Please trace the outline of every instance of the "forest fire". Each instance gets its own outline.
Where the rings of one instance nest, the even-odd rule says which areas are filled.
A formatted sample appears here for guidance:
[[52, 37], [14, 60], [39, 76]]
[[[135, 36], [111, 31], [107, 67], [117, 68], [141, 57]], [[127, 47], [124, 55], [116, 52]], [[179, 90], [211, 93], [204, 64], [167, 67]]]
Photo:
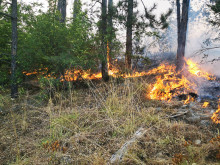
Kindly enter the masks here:
[[[121, 73], [119, 69], [109, 64], [109, 58], [108, 61], [108, 66], [109, 70], [108, 72], [109, 76], [116, 78], [119, 77], [125, 78], [129, 78], [140, 77], [153, 74], [158, 75], [156, 78], [156, 82], [150, 85], [150, 91], [147, 95], [148, 98], [155, 100], [161, 100], [170, 101], [175, 98], [180, 98], [180, 100], [184, 100], [184, 104], [187, 104], [191, 102], [195, 101], [195, 96], [197, 92], [196, 85], [194, 81], [188, 78], [191, 77], [196, 77], [201, 78], [207, 80], [215, 80], [214, 76], [204, 71], [200, 70], [198, 65], [190, 60], [186, 60], [187, 67], [186, 68], [190, 75], [186, 76], [182, 74], [176, 72], [176, 66], [174, 65], [162, 64], [156, 68], [153, 69], [147, 72], [143, 71], [144, 72]], [[102, 77], [101, 72], [95, 73], [91, 73], [91, 70], [66, 70], [64, 76], [60, 76], [60, 82], [66, 81], [68, 82], [72, 81], [83, 80], [88, 80], [101, 79]], [[23, 72], [26, 76], [33, 75], [42, 75], [46, 78], [57, 78], [51, 74], [47, 74], [48, 70], [47, 67], [44, 71], [40, 70], [41, 71], [35, 71], [31, 73]], [[210, 104], [206, 101], [203, 106], [205, 108]]]

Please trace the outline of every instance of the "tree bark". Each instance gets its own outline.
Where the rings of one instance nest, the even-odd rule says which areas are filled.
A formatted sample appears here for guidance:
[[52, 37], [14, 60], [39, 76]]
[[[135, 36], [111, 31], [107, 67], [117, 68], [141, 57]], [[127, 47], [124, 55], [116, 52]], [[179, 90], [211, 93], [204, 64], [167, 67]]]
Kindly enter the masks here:
[[126, 29], [127, 27], [126, 42], [126, 49], [125, 60], [125, 64], [127, 69], [131, 69], [131, 65], [132, 51], [132, 33], [133, 17], [133, 0], [128, 0], [127, 18]]
[[65, 23], [66, 19], [66, 0], [58, 0], [58, 7], [57, 8], [61, 15], [60, 23], [61, 21], [61, 23]]
[[186, 38], [187, 32], [188, 20], [189, 10], [189, 6], [190, 0], [183, 0], [182, 7], [182, 13], [180, 13], [180, 4], [179, 0], [176, 0], [177, 10], [177, 15], [178, 33], [178, 41], [177, 58], [177, 71], [181, 71], [183, 68], [185, 64], [184, 56], [185, 56]]
[[11, 98], [17, 98], [18, 96], [18, 88], [16, 72], [17, 66], [16, 60], [17, 54], [17, 37], [18, 39], [17, 30], [17, 0], [12, 0], [12, 19], [11, 17], [12, 23], [12, 37], [11, 52]]
[[102, 78], [104, 81], [108, 81], [109, 79], [108, 71], [107, 60], [107, 39], [106, 41], [107, 37], [107, 0], [102, 0], [102, 10], [101, 19], [102, 17], [101, 24], [101, 32], [102, 46], [101, 44], [102, 48], [102, 52], [103, 56], [102, 61], [102, 69], [101, 67], [102, 73]]
[[114, 33], [113, 30], [113, 0], [108, 0], [108, 30], [109, 28], [108, 33], [109, 31], [108, 46], [109, 50], [108, 51], [108, 56], [109, 68], [111, 67], [112, 59], [112, 50], [113, 46], [112, 42]]

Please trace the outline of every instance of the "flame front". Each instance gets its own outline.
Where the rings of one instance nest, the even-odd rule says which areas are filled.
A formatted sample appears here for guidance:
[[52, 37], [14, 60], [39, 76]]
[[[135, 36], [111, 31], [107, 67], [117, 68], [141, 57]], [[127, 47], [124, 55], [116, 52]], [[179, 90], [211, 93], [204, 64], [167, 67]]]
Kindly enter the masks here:
[[[163, 75], [158, 76], [155, 84], [152, 85], [152, 88], [150, 93], [149, 94], [150, 99], [162, 100], [166, 100], [169, 101], [173, 98], [182, 94], [186, 94], [190, 91], [191, 92], [195, 91], [190, 87], [194, 85], [194, 84], [187, 80], [187, 78], [182, 75], [181, 76], [177, 73], [176, 72], [176, 67], [172, 65], [166, 65], [162, 64], [164, 65], [158, 66], [159, 70], [155, 70], [155, 69], [149, 72], [152, 73], [163, 73]], [[189, 97], [185, 100], [191, 100], [191, 98]]]
[[[196, 93], [198, 92], [194, 88], [196, 85], [185, 77], [185, 76], [180, 74], [176, 72], [176, 68], [174, 65], [162, 64], [156, 68], [153, 69], [147, 72], [143, 71], [144, 72], [121, 73], [119, 69], [110, 64], [109, 53], [109, 48], [106, 54], [108, 54], [107, 58], [108, 64], [108, 74], [113, 77], [131, 78], [138, 77], [155, 74], [158, 75], [155, 83], [151, 85], [151, 89], [147, 96], [151, 99], [160, 100], [165, 100], [170, 101], [171, 99], [181, 95], [186, 95], [185, 104], [194, 101], [194, 98], [186, 94], [191, 92]], [[74, 70], [68, 69], [70, 70], [66, 70], [64, 76], [61, 76], [60, 79], [62, 81], [67, 81], [86, 80], [101, 79], [102, 77], [101, 72], [95, 73], [91, 73], [91, 70]], [[213, 80], [215, 77], [199, 69], [198, 65], [194, 63], [190, 60], [187, 60], [186, 62], [188, 66], [188, 70], [191, 74], [195, 76], [204, 78], [208, 80]], [[44, 71], [38, 70], [40, 71], [35, 71], [31, 73], [23, 72], [26, 75], [44, 75], [45, 78], [57, 78], [51, 74], [47, 74], [48, 70], [47, 67]]]
[[[176, 67], [173, 65], [166, 65], [162, 64], [162, 65], [155, 69], [154, 69], [148, 73], [162, 73], [163, 75], [158, 76], [155, 83], [151, 86], [151, 90], [148, 96], [150, 99], [161, 100], [165, 100], [169, 101], [176, 97], [181, 95], [186, 96], [186, 98], [184, 102], [184, 104], [188, 104], [189, 102], [193, 102], [195, 98], [188, 94], [191, 93], [197, 93], [195, 83], [190, 79], [186, 79], [188, 78], [183, 75], [185, 74], [180, 74], [176, 72]], [[200, 77], [207, 80], [215, 80], [215, 77], [206, 72], [199, 69], [198, 65], [190, 60], [186, 60], [188, 72], [197, 77]], [[207, 106], [209, 105], [205, 105], [203, 106]]]

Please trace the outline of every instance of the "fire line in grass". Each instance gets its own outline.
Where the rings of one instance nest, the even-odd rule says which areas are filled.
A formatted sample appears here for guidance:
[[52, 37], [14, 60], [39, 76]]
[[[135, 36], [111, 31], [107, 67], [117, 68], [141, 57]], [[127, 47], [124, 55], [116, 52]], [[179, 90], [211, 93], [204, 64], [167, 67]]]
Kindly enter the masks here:
[[[183, 95], [188, 96], [184, 99], [184, 104], [187, 104], [191, 102], [195, 101], [195, 97], [194, 97], [188, 93], [197, 93], [196, 89], [197, 85], [190, 79], [187, 77], [193, 77], [197, 79], [201, 78], [205, 80], [215, 80], [216, 78], [212, 75], [207, 72], [201, 70], [197, 64], [190, 60], [186, 60], [187, 65], [184, 69], [189, 73], [188, 76], [176, 72], [176, 66], [174, 65], [162, 64], [156, 68], [153, 69], [147, 72], [143, 71], [144, 72], [135, 72], [126, 74], [120, 73], [120, 70], [112, 65], [109, 64], [109, 58], [108, 60], [108, 67], [109, 69], [108, 74], [113, 77], [132, 78], [136, 77], [140, 77], [154, 74], [158, 75], [155, 83], [150, 85], [150, 91], [147, 95], [148, 98], [155, 100], [164, 100], [168, 102], [177, 97]], [[91, 73], [91, 70], [66, 70], [65, 75], [60, 77], [60, 81], [67, 81], [88, 80], [101, 79], [102, 77], [101, 72], [95, 73]], [[24, 72], [22, 73], [28, 76], [32, 75], [43, 76], [48, 79], [51, 78], [55, 79], [56, 78], [55, 74], [48, 74], [48, 68], [36, 71], [30, 73]], [[214, 114], [212, 118], [213, 122], [220, 123], [220, 116], [219, 118], [220, 111], [220, 107]], [[205, 102], [202, 107], [205, 108], [210, 104], [207, 102]]]

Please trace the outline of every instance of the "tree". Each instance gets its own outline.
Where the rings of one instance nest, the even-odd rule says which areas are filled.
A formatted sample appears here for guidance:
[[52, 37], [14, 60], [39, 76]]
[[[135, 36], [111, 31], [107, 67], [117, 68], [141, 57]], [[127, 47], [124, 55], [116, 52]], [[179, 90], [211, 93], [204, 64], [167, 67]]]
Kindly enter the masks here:
[[102, 67], [101, 69], [102, 73], [102, 77], [104, 81], [108, 81], [109, 77], [108, 73], [107, 58], [107, 0], [102, 0], [101, 7], [102, 12], [101, 15], [101, 28], [100, 26], [101, 34], [101, 42], [102, 58]]
[[190, 0], [183, 0], [182, 6], [182, 10], [181, 12], [180, 5], [180, 0], [176, 0], [177, 12], [177, 17], [178, 35], [178, 40], [177, 57], [177, 61], [176, 65], [177, 71], [181, 71], [183, 68], [185, 64], [184, 56], [185, 56], [186, 37], [187, 33], [188, 19], [189, 12], [189, 8]]
[[[11, 98], [17, 98], [18, 96], [18, 91], [17, 74], [16, 76], [17, 68], [17, 40], [18, 36], [17, 27], [17, 8], [17, 0], [12, 0], [11, 7], [11, 15], [6, 14], [1, 12], [0, 14], [11, 18]], [[1, 2], [2, 4], [2, 1]]]
[[113, 0], [108, 0], [108, 58], [107, 56], [108, 60], [110, 66], [111, 65], [112, 57], [113, 42], [114, 34], [113, 19], [114, 10], [113, 9]]
[[[143, 0], [141, 0], [141, 2], [144, 8], [144, 13], [140, 13], [138, 9], [137, 10], [138, 5], [137, 1], [130, 0], [126, 0], [124, 1], [119, 1], [118, 5], [117, 6], [117, 11], [118, 15], [117, 15], [119, 22], [125, 26], [126, 28], [126, 46], [125, 61], [126, 67], [127, 69], [131, 69], [131, 61], [133, 57], [133, 41], [134, 39], [139, 42], [140, 45], [141, 43], [141, 38], [148, 36], [154, 36], [159, 37], [158, 32], [152, 32], [152, 30], [159, 29], [166, 29], [168, 26], [167, 20], [170, 15], [171, 15], [172, 11], [170, 8], [165, 14], [161, 14], [160, 18], [158, 19], [157, 19], [155, 14], [152, 14], [156, 8], [156, 4], [154, 4], [152, 8], [148, 9], [145, 5]], [[151, 28], [150, 32], [145, 29], [150, 28]]]
[[18, 88], [16, 72], [17, 68], [16, 55], [17, 57], [17, 40], [18, 36], [17, 31], [17, 0], [12, 0], [12, 18], [11, 16], [12, 22], [12, 42], [11, 47], [12, 51], [11, 58], [11, 96], [12, 98], [16, 98], [18, 95]]
[[209, 22], [214, 26], [215, 26], [219, 27], [220, 25], [220, 0], [211, 1], [215, 4], [209, 5], [208, 6], [211, 10], [213, 14], [213, 17], [209, 18]]
[[73, 13], [73, 18], [74, 20], [77, 16], [78, 15], [80, 14], [82, 5], [81, 2], [81, 0], [74, 0], [74, 4], [73, 2], [74, 6]]
[[[18, 96], [18, 91], [17, 74], [16, 76], [17, 68], [17, 40], [18, 36], [17, 27], [17, 0], [12, 0], [11, 7], [11, 15], [9, 15], [5, 13], [0, 12], [0, 14], [11, 18], [11, 98], [17, 98]], [[1, 2], [2, 4], [2, 1]]]
[[66, 18], [66, 0], [58, 0], [58, 4], [57, 8], [61, 15], [61, 17], [60, 22], [63, 23], [65, 22]]
[[134, 4], [133, 0], [128, 0], [127, 16], [126, 29], [126, 47], [125, 60], [125, 64], [127, 69], [131, 69], [131, 65], [132, 51], [132, 33], [133, 29], [132, 31], [133, 23], [133, 12]]

